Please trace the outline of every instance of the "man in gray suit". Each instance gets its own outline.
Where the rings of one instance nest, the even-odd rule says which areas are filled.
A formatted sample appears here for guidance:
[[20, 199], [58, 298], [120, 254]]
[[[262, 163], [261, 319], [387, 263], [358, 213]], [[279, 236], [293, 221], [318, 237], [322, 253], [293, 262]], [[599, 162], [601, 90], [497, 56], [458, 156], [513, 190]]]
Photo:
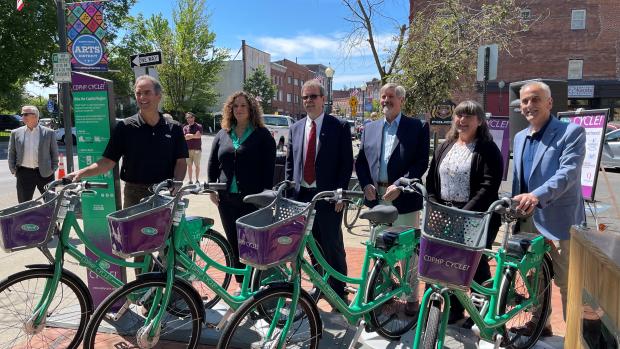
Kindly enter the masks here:
[[16, 186], [18, 199], [19, 203], [33, 199], [35, 187], [43, 194], [45, 185], [53, 180], [55, 171], [58, 166], [58, 151], [53, 130], [38, 124], [39, 118], [39, 110], [34, 106], [23, 106], [21, 113], [25, 126], [20, 127], [12, 131], [10, 137], [8, 150], [8, 162], [11, 173], [15, 175], [17, 180]]

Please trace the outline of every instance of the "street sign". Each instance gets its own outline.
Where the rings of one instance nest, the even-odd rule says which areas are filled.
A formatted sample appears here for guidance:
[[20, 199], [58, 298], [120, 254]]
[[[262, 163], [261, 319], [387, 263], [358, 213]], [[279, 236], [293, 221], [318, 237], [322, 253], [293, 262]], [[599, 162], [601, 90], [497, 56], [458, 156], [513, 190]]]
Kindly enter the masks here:
[[55, 110], [55, 103], [52, 99], [48, 100], [46, 108], [49, 113], [53, 113]]
[[130, 56], [130, 62], [132, 68], [136, 67], [149, 66], [158, 65], [162, 63], [162, 58], [161, 51], [156, 51], [158, 52], [144, 53], [138, 54]]
[[62, 53], [52, 53], [53, 72], [54, 78], [52, 79], [56, 82], [61, 83], [71, 82], [71, 62], [70, 64], [71, 55], [66, 52]]
[[480, 46], [478, 50], [477, 71], [477, 81], [484, 81], [485, 60], [486, 48], [489, 48], [489, 66], [488, 71], [489, 73], [488, 80], [496, 80], [497, 76], [498, 54], [498, 44], [492, 44], [490, 45], [486, 45]]
[[358, 104], [357, 97], [355, 96], [351, 96], [349, 100], [349, 104], [351, 109], [351, 113], [352, 115], [356, 115], [357, 113], [357, 102]]

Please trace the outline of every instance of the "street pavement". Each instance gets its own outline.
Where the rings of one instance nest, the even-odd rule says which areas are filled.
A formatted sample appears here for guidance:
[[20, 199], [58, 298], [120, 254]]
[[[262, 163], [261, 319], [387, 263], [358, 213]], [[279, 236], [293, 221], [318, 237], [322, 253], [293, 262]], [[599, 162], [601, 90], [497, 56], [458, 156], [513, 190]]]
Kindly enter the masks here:
[[[614, 197], [620, 199], [620, 174], [615, 172], [606, 173], [608, 185], [601, 174], [597, 190], [597, 199], [601, 201], [598, 205], [598, 222], [606, 225], [608, 231], [620, 233], [620, 224], [618, 214], [612, 206]], [[363, 253], [363, 247], [361, 243], [367, 239], [368, 227], [360, 220], [357, 226], [350, 231], [343, 227], [349, 274], [355, 276], [359, 275]], [[25, 264], [45, 263], [47, 259], [37, 250], [32, 249], [23, 251], [11, 253], [0, 252], [0, 280], [22, 269]], [[355, 332], [356, 327], [345, 322], [343, 316], [325, 311], [322, 315], [331, 341], [329, 347], [346, 347]], [[555, 336], [542, 342], [537, 348], [562, 348], [563, 337], [565, 332], [565, 325], [562, 319], [560, 298], [558, 290], [554, 288], [552, 306], [553, 310], [552, 321]], [[9, 174], [6, 158], [1, 158], [0, 163], [0, 206], [8, 207], [17, 203], [15, 191], [15, 181], [13, 176]], [[210, 201], [207, 196], [191, 196], [187, 214], [215, 218], [215, 230], [223, 232], [217, 209]], [[471, 331], [456, 327], [450, 327], [447, 348], [488, 348], [486, 344], [482, 343], [478, 346], [476, 337]], [[406, 334], [400, 342], [387, 342], [375, 333], [363, 333], [360, 348], [410, 348], [413, 333]], [[206, 134], [203, 138], [203, 149], [200, 180], [205, 180], [208, 156], [213, 137]], [[86, 280], [86, 273], [84, 268], [71, 261], [67, 261], [64, 266]], [[218, 335], [207, 328], [204, 332], [205, 344], [213, 343], [213, 339]], [[508, 180], [503, 182], [501, 190], [505, 192], [510, 192], [510, 175]], [[323, 310], [330, 310], [329, 306], [323, 301], [319, 304]], [[588, 211], [588, 221], [593, 225], [592, 214]], [[217, 313], [210, 312], [211, 316], [218, 317]], [[79, 244], [82, 249], [84, 244]], [[220, 312], [224, 311], [220, 306]]]

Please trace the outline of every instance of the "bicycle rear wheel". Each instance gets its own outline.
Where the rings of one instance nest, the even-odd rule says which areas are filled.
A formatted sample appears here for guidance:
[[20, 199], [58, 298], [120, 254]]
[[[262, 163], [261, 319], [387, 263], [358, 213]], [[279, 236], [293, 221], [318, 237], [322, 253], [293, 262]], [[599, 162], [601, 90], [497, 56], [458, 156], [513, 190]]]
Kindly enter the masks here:
[[[154, 337], [148, 335], [150, 324], [145, 324], [148, 312], [153, 306], [152, 301], [154, 296], [167, 291], [165, 278], [157, 276], [144, 277], [129, 283], [110, 294], [98, 308], [93, 315], [86, 329], [84, 340], [84, 347], [89, 349], [106, 347], [125, 348], [170, 348], [173, 344], [175, 348], [195, 348], [200, 338], [204, 309], [198, 301], [194, 289], [180, 281], [173, 284], [172, 295], [168, 309], [175, 309], [164, 314]], [[184, 309], [179, 313], [176, 309]]]
[[[223, 331], [217, 346], [218, 349], [242, 348], [270, 348], [274, 347], [281, 334], [282, 327], [290, 313], [290, 308], [293, 292], [293, 284], [272, 286], [256, 294], [242, 305], [234, 314]], [[319, 338], [319, 332], [321, 328], [319, 313], [312, 299], [306, 294], [302, 293], [298, 301], [294, 319], [286, 335], [285, 344], [286, 349], [295, 348], [314, 349], [318, 348]], [[277, 321], [272, 337], [268, 337], [268, 331], [272, 321]], [[265, 309], [269, 309], [268, 314], [264, 314]]]
[[[550, 261], [546, 255], [537, 274], [533, 268], [524, 275], [516, 270], [507, 268], [504, 272], [500, 286], [499, 300], [498, 305], [498, 314], [503, 314], [523, 303], [530, 300], [534, 297], [538, 298], [538, 306], [532, 306], [523, 310], [517, 314], [509, 321], [505, 325], [506, 331], [503, 346], [512, 349], [529, 349], [537, 342], [546, 324], [547, 319], [550, 314], [551, 290], [551, 274]], [[528, 280], [529, 285], [534, 277], [539, 277], [538, 290], [534, 295], [529, 294], [524, 277]], [[523, 334], [519, 329], [524, 327], [529, 321], [535, 324], [529, 336]]]
[[[223, 235], [212, 229], [208, 229], [203, 235], [199, 243], [201, 250], [212, 259], [220, 264], [230, 267], [233, 267], [233, 251], [230, 244]], [[203, 300], [205, 308], [209, 309], [219, 302], [220, 298], [209, 286], [192, 276], [184, 272], [179, 272], [178, 276], [189, 281], [199, 294]], [[231, 274], [219, 270], [215, 268], [210, 268], [205, 272], [223, 288], [227, 290], [231, 281]], [[204, 269], [206, 262], [197, 254], [192, 251], [187, 252], [192, 258], [195, 264]]]
[[[392, 340], [396, 340], [416, 325], [417, 320], [417, 316], [409, 316], [405, 314], [406, 301], [407, 296], [403, 293], [390, 299], [379, 307], [375, 308], [369, 312], [369, 318], [371, 326], [375, 329], [377, 333], [386, 338]], [[395, 289], [401, 287], [398, 277], [393, 272], [401, 273], [402, 271], [399, 261], [391, 269], [382, 258], [374, 266], [370, 274], [366, 298], [367, 303]], [[406, 280], [408, 278], [402, 277]]]
[[[351, 229], [354, 225], [359, 217], [363, 204], [363, 198], [357, 198], [352, 201], [345, 204], [343, 222], [346, 228]], [[359, 183], [356, 183], [351, 190], [356, 191], [361, 191]]]
[[62, 275], [54, 297], [51, 302], [42, 324], [35, 328], [29, 321], [33, 315], [34, 309], [40, 300], [46, 285], [53, 278], [53, 271], [49, 269], [32, 269], [13, 274], [0, 283], [0, 345], [1, 349], [18, 347], [35, 348], [47, 348], [51, 346], [67, 348], [77, 348], [80, 343], [89, 318], [92, 312], [92, 301], [87, 289], [77, 278], [65, 273]]

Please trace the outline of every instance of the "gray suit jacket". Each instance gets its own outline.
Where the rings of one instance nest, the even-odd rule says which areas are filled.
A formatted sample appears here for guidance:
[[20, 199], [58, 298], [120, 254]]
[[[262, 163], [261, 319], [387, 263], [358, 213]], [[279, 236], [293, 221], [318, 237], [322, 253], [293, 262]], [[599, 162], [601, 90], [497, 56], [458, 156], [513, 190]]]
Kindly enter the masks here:
[[[42, 177], [48, 177], [53, 175], [58, 166], [58, 150], [54, 130], [38, 125], [40, 138], [39, 137], [38, 159], [39, 171]], [[25, 135], [26, 125], [11, 131], [8, 149], [8, 162], [11, 173], [15, 174], [17, 167], [21, 165], [23, 160]]]

